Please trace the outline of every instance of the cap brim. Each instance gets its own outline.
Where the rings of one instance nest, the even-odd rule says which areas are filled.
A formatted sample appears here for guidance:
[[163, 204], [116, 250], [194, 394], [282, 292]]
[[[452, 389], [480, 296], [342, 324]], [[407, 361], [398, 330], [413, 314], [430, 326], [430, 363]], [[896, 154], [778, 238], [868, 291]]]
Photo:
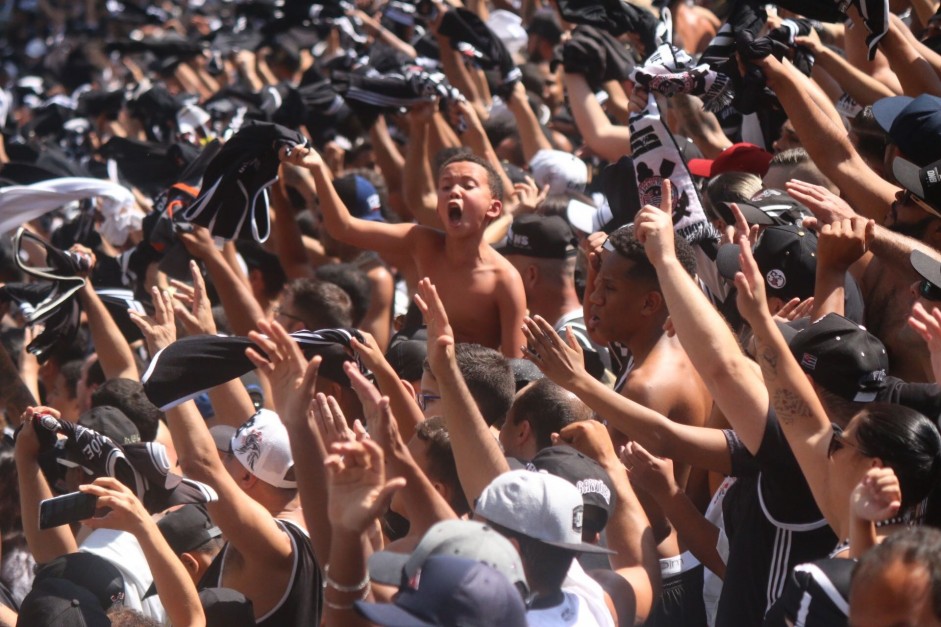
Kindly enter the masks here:
[[430, 623], [419, 619], [412, 614], [393, 604], [385, 604], [369, 603], [361, 601], [357, 601], [353, 604], [359, 613], [370, 621], [383, 627], [435, 627], [434, 623]]
[[873, 117], [883, 130], [888, 133], [894, 121], [901, 111], [915, 99], [908, 96], [897, 96], [893, 97], [883, 98], [875, 102], [872, 106]]
[[740, 252], [740, 246], [736, 244], [727, 244], [720, 247], [717, 253], [716, 260], [716, 266], [721, 276], [729, 280], [734, 279], [736, 273], [741, 270], [739, 258]]
[[897, 157], [893, 160], [892, 167], [893, 174], [900, 185], [907, 190], [922, 198], [926, 197], [920, 177], [920, 173], [921, 167], [901, 157]]
[[687, 162], [688, 169], [691, 174], [701, 177], [708, 178], [712, 176], [712, 169], [714, 160], [706, 159], [692, 159]]
[[[782, 224], [782, 222], [778, 220], [758, 207], [744, 202], [736, 203], [746, 220], [750, 225], [754, 224], [768, 226]], [[720, 202], [715, 204], [715, 207], [720, 216], [728, 225], [735, 225], [735, 217], [731, 207], [732, 203]]]
[[372, 554], [368, 560], [368, 569], [369, 575], [372, 581], [387, 585], [398, 587], [402, 582], [402, 573], [405, 566], [411, 556], [407, 554], [396, 553], [388, 551], [381, 551]]
[[566, 210], [566, 216], [570, 224], [575, 228], [582, 232], [590, 234], [596, 231], [597, 214], [598, 210], [590, 205], [575, 199], [569, 201]]
[[232, 445], [231, 441], [237, 430], [236, 428], [229, 425], [216, 425], [209, 430], [217, 449], [222, 452], [232, 452]]
[[910, 261], [912, 266], [921, 277], [937, 287], [941, 287], [941, 263], [925, 253], [915, 248], [910, 255]]
[[542, 540], [538, 540], [548, 545], [581, 553], [590, 554], [596, 554], [611, 555], [616, 554], [616, 552], [606, 548], [587, 543], [575, 543], [549, 542]]

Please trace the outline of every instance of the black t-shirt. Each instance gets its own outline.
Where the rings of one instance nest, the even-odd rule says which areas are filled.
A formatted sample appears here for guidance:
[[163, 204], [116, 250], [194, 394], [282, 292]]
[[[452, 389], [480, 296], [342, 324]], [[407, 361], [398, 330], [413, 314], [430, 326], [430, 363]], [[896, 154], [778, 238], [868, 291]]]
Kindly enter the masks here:
[[[287, 591], [277, 607], [256, 622], [259, 627], [307, 627], [320, 624], [322, 608], [322, 595], [321, 574], [315, 560], [310, 539], [306, 532], [293, 522], [277, 519], [282, 528], [291, 538], [294, 562], [293, 575]], [[228, 542], [214, 560], [199, 583], [198, 590], [222, 586], [221, 577], [226, 553], [229, 547]]]
[[918, 411], [934, 422], [938, 422], [941, 417], [941, 387], [935, 383], [909, 383], [895, 377], [888, 376], [885, 381], [886, 385], [885, 389], [879, 392], [876, 400], [901, 405]]
[[729, 540], [729, 555], [724, 583], [718, 606], [716, 621], [717, 627], [739, 627], [745, 625], [760, 625], [765, 614], [781, 594], [794, 565], [826, 557], [839, 541], [818, 509], [802, 472], [784, 437], [773, 411], [770, 407], [765, 431], [757, 456], [750, 456], [734, 432], [726, 432], [733, 461], [733, 475], [740, 477], [724, 498], [723, 509], [726, 534]]

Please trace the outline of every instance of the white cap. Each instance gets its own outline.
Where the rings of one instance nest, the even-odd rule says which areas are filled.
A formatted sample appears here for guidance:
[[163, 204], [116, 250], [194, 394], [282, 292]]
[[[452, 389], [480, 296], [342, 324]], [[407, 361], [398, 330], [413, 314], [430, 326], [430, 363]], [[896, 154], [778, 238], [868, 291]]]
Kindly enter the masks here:
[[205, 130], [205, 125], [211, 121], [210, 115], [204, 109], [192, 104], [186, 104], [176, 114], [177, 125], [180, 133], [183, 134], [194, 132], [198, 129]]
[[[296, 488], [296, 481], [285, 479], [285, 476], [294, 465], [287, 430], [276, 413], [262, 408], [237, 430], [223, 426], [214, 427], [211, 431], [217, 447], [233, 454], [246, 469], [259, 479], [277, 488]], [[223, 446], [229, 433], [228, 447]]]
[[528, 35], [526, 30], [522, 25], [522, 18], [514, 13], [503, 9], [498, 9], [490, 12], [486, 24], [494, 33], [498, 38], [504, 42], [508, 51], [511, 55], [519, 53], [526, 47], [528, 40]]
[[582, 535], [584, 503], [581, 491], [571, 483], [560, 477], [546, 473], [526, 470], [516, 470], [501, 474], [484, 489], [477, 502], [475, 513], [492, 523], [550, 545], [580, 552], [611, 554], [609, 550], [582, 542]]
[[550, 195], [564, 194], [569, 191], [583, 191], [587, 182], [588, 176], [587, 166], [582, 160], [572, 154], [556, 150], [543, 149], [536, 153], [530, 163], [530, 167], [536, 185], [540, 188], [548, 184], [550, 188]]

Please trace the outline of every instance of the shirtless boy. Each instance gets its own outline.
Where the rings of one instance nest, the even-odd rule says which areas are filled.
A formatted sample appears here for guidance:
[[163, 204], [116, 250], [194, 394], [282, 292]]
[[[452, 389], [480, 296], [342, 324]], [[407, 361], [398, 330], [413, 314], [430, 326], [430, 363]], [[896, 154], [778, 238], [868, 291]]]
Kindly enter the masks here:
[[394, 224], [368, 221], [352, 217], [334, 189], [329, 170], [318, 153], [310, 148], [296, 147], [281, 153], [282, 161], [305, 167], [312, 172], [318, 192], [324, 223], [330, 235], [336, 239], [361, 248], [392, 256], [408, 255], [416, 264], [418, 275], [428, 277], [436, 285], [452, 324], [457, 341], [475, 343], [501, 350], [508, 357], [520, 357], [525, 339], [521, 330], [526, 307], [523, 284], [515, 268], [482, 240], [486, 225], [501, 214], [503, 191], [499, 178], [487, 162], [473, 155], [459, 155], [444, 163], [440, 170], [437, 193], [437, 213], [443, 226], [443, 231], [414, 224]]

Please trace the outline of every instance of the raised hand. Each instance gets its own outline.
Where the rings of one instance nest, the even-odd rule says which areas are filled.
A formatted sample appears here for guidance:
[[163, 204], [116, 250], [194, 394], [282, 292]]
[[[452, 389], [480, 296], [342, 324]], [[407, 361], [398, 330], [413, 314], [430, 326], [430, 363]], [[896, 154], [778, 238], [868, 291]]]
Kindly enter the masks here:
[[639, 210], [635, 218], [635, 234], [638, 241], [644, 246], [648, 259], [655, 266], [664, 261], [675, 258], [674, 237], [672, 218], [673, 205], [672, 200], [672, 183], [666, 178], [662, 184], [662, 195], [660, 207], [646, 205]]
[[580, 377], [589, 376], [584, 367], [583, 351], [575, 339], [570, 328], [566, 326], [566, 343], [562, 339], [550, 324], [539, 316], [534, 318], [526, 317], [524, 321], [523, 332], [528, 344], [522, 347], [524, 357], [535, 364], [549, 379], [568, 390]]
[[741, 271], [736, 274], [734, 282], [737, 288], [736, 302], [740, 313], [747, 322], [754, 328], [757, 322], [770, 314], [766, 301], [764, 279], [754, 259], [751, 248], [747, 239], [743, 237], [739, 242], [740, 248], [740, 261]]
[[813, 309], [814, 297], [810, 296], [802, 301], [796, 297], [791, 299], [786, 303], [774, 315], [774, 319], [786, 322], [793, 321], [810, 315]]
[[405, 478], [397, 478], [386, 482], [383, 452], [377, 443], [367, 439], [335, 443], [330, 448], [330, 454], [325, 461], [329, 476], [328, 516], [331, 524], [336, 528], [359, 534], [366, 532], [374, 522], [390, 505], [394, 493], [405, 485]]
[[434, 285], [428, 277], [420, 280], [414, 299], [424, 318], [427, 328], [427, 358], [433, 372], [440, 372], [449, 367], [451, 362], [454, 358], [454, 348], [455, 340], [453, 330], [450, 325], [446, 311]]
[[857, 216], [856, 212], [841, 198], [824, 187], [793, 179], [786, 183], [786, 190], [791, 197], [808, 207], [821, 224], [829, 224], [837, 220], [852, 218]]
[[284, 147], [279, 150], [279, 158], [281, 162], [310, 169], [320, 166], [324, 163], [323, 158], [314, 148], [301, 146]]
[[197, 225], [192, 225], [192, 232], [178, 232], [178, 237], [190, 255], [197, 259], [206, 260], [214, 255], [221, 254], [217, 248], [211, 234], [207, 228]]
[[620, 459], [627, 469], [632, 484], [648, 493], [657, 501], [669, 498], [681, 491], [675, 481], [673, 471], [673, 464], [671, 460], [654, 456], [636, 442], [632, 441], [625, 446]]
[[177, 340], [173, 299], [167, 291], [161, 291], [156, 285], [152, 289], [152, 299], [155, 311], [152, 317], [130, 309], [128, 310], [131, 320], [143, 333], [150, 354], [154, 355]]
[[936, 382], [941, 381], [941, 310], [933, 306], [930, 312], [918, 301], [913, 305], [912, 313], [908, 320], [908, 324], [921, 336], [926, 343], [930, 353], [932, 368]]
[[839, 219], [824, 225], [818, 230], [818, 264], [835, 271], [844, 272], [868, 251], [874, 237], [875, 229], [875, 220], [867, 220], [861, 217]]
[[211, 304], [207, 295], [205, 283], [197, 263], [191, 259], [189, 266], [192, 276], [193, 285], [191, 286], [177, 280], [171, 280], [171, 285], [175, 290], [172, 295], [174, 299], [174, 313], [189, 335], [199, 335], [204, 334], [215, 335], [217, 330], [211, 309]]
[[245, 355], [259, 370], [267, 375], [270, 382], [275, 405], [280, 417], [286, 425], [296, 420], [302, 420], [306, 415], [315, 393], [317, 374], [321, 360], [321, 356], [316, 356], [308, 362], [296, 342], [278, 322], [261, 320], [257, 323], [260, 331], [250, 331], [249, 337], [266, 355], [251, 347], [246, 349]]
[[125, 531], [135, 535], [144, 531], [151, 521], [151, 517], [141, 502], [132, 491], [116, 479], [111, 477], [99, 477], [93, 483], [81, 485], [79, 489], [82, 493], [90, 494], [98, 497], [97, 510], [108, 510], [106, 514], [100, 517], [95, 517], [82, 521], [84, 525], [93, 529], [104, 528]]
[[582, 420], [567, 425], [557, 434], [551, 434], [553, 444], [568, 444], [583, 454], [593, 459], [606, 468], [614, 467], [618, 462], [618, 457], [606, 426], [596, 420]]
[[753, 247], [757, 240], [759, 228], [758, 225], [749, 225], [740, 208], [737, 203], [731, 203], [730, 207], [735, 219], [735, 224], [730, 226], [732, 226], [733, 234], [730, 240], [731, 243], [738, 242], [742, 236], [746, 236]]
[[851, 494], [850, 504], [853, 515], [860, 519], [873, 522], [879, 522], [895, 516], [900, 509], [902, 496], [898, 479], [892, 469], [888, 467], [881, 468], [870, 468]]
[[357, 439], [357, 432], [351, 429], [342, 410], [334, 397], [325, 395], [321, 393], [317, 393], [310, 403], [308, 417], [317, 427], [325, 447], [329, 450], [332, 444], [352, 441]]

